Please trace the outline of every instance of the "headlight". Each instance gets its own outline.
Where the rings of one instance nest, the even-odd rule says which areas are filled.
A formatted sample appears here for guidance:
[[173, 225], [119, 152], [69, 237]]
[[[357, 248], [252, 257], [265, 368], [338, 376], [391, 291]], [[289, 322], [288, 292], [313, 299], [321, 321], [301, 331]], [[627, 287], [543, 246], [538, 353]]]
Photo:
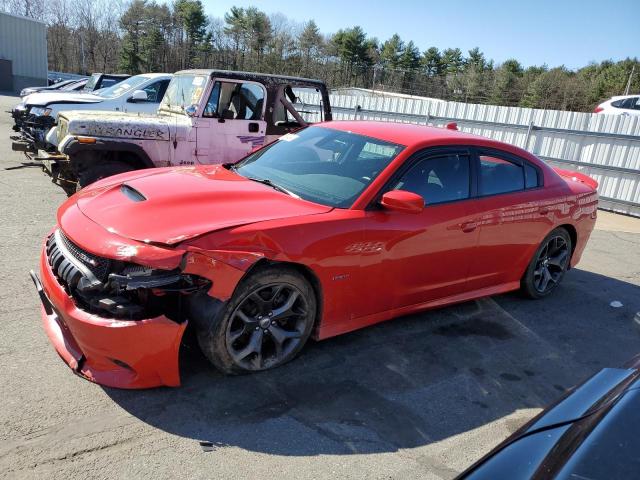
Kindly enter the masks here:
[[32, 107], [30, 111], [31, 114], [38, 116], [48, 116], [51, 114], [52, 110], [51, 108], [39, 107]]

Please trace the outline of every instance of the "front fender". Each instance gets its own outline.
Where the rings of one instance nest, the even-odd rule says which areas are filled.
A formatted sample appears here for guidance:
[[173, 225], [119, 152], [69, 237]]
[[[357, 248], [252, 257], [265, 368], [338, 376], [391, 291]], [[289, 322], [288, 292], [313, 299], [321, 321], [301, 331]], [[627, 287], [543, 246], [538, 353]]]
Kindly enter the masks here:
[[[139, 145], [130, 142], [115, 140], [96, 139], [94, 143], [81, 143], [77, 137], [67, 136], [60, 145], [59, 152], [70, 157], [74, 156], [81, 152], [115, 152], [130, 153], [136, 155], [143, 163], [145, 168], [151, 168], [155, 166], [153, 162], [145, 150]], [[68, 140], [66, 139], [72, 137]]]
[[263, 254], [251, 252], [218, 250], [212, 251], [201, 250], [190, 246], [184, 256], [181, 265], [183, 273], [193, 274], [206, 278], [213, 283], [208, 293], [210, 296], [222, 301], [227, 301], [233, 294], [237, 285], [250, 267], [263, 258]]

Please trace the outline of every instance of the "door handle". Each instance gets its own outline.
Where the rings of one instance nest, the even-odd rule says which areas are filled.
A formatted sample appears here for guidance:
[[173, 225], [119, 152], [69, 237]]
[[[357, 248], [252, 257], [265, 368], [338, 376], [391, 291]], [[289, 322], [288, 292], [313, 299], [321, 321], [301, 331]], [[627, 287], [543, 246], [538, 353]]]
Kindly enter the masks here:
[[466, 222], [461, 224], [460, 223], [460, 227], [463, 232], [468, 233], [473, 232], [477, 227], [477, 223], [475, 222]]
[[254, 133], [258, 132], [259, 130], [259, 124], [254, 122], [250, 122], [248, 126], [248, 131]]
[[539, 214], [542, 215], [547, 215], [550, 211], [548, 207], [540, 207], [539, 210]]

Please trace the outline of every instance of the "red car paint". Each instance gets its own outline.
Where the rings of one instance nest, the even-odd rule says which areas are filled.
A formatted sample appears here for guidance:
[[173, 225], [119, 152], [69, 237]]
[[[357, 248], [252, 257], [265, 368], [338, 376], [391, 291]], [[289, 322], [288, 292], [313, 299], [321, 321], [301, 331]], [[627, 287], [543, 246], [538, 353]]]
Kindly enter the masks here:
[[[577, 240], [570, 266], [577, 264], [595, 223], [597, 200], [594, 181], [574, 172], [560, 174], [528, 152], [510, 145], [456, 131], [412, 125], [375, 122], [332, 122], [321, 127], [348, 131], [407, 146], [373, 181], [349, 209], [331, 208], [291, 197], [217, 166], [146, 170], [119, 175], [97, 182], [70, 198], [58, 211], [58, 224], [67, 237], [92, 254], [161, 269], [181, 268], [184, 273], [193, 273], [213, 281], [208, 294], [221, 301], [227, 301], [251, 265], [263, 260], [300, 264], [318, 280], [321, 312], [313, 337], [321, 340], [401, 315], [519, 288], [520, 280], [539, 243], [552, 229], [564, 224], [574, 231]], [[58, 313], [44, 318], [48, 335], [65, 361], [74, 368], [74, 352], [84, 354], [82, 373], [92, 381], [125, 388], [143, 388], [156, 385], [178, 385], [177, 348], [187, 323], [176, 323], [163, 316], [136, 322], [109, 320], [90, 315], [77, 308], [50, 271], [43, 251], [41, 273], [44, 290]], [[538, 166], [544, 175], [544, 187], [436, 205], [428, 205], [419, 213], [366, 208], [397, 169], [415, 152], [424, 148], [450, 145], [489, 147], [519, 156]], [[118, 191], [124, 182], [146, 196], [147, 201], [134, 203]], [[126, 363], [128, 368], [113, 362], [113, 358]]]

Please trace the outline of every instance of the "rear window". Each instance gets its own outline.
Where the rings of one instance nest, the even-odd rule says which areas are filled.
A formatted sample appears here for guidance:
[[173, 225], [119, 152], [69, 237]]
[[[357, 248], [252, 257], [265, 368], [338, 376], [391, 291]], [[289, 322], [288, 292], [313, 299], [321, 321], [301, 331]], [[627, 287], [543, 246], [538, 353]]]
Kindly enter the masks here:
[[512, 192], [522, 190], [525, 188], [524, 168], [507, 160], [494, 156], [480, 155], [480, 195], [491, 195]]
[[640, 97], [634, 97], [630, 98], [617, 100], [611, 103], [612, 106], [618, 108], [631, 109], [635, 109], [640, 99]]

